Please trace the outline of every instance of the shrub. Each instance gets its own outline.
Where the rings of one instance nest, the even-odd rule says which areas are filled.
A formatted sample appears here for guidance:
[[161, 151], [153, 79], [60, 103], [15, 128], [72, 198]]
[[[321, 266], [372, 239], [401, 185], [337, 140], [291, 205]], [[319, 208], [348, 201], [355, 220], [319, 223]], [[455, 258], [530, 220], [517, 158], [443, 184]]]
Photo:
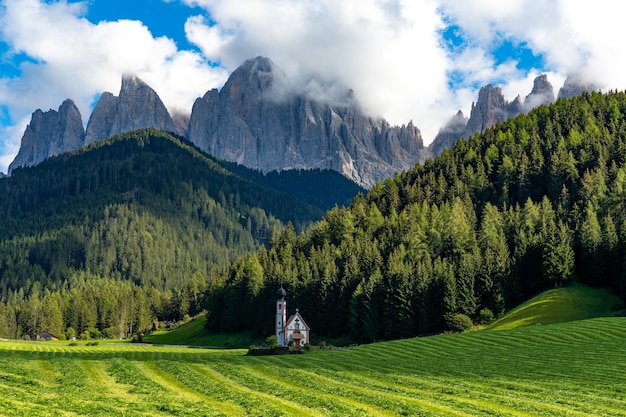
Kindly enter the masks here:
[[478, 323], [484, 325], [485, 325], [489, 324], [494, 321], [495, 317], [493, 313], [490, 309], [486, 308], [484, 308], [479, 312]]
[[446, 320], [450, 330], [457, 332], [462, 332], [471, 329], [474, 325], [471, 319], [467, 315], [463, 314], [454, 314]]
[[278, 341], [276, 336], [274, 335], [270, 335], [272, 336], [268, 336], [265, 341], [265, 345], [273, 349], [274, 348], [278, 345]]

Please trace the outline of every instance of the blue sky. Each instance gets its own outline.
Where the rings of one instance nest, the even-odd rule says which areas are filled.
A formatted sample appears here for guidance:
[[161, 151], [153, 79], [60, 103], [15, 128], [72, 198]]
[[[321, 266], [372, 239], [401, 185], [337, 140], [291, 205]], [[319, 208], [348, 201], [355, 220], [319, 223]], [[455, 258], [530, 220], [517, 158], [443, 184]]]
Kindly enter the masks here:
[[98, 97], [104, 90], [118, 94], [122, 72], [134, 72], [157, 91], [171, 112], [188, 113], [195, 99], [211, 88], [220, 88], [234, 69], [246, 59], [259, 55], [270, 57], [284, 72], [292, 89], [321, 96], [334, 94], [311, 82], [313, 76], [330, 84], [353, 88], [364, 109], [372, 115], [384, 117], [396, 125], [412, 120], [422, 131], [426, 144], [459, 108], [467, 114], [480, 86], [491, 83], [501, 86], [507, 100], [530, 92], [534, 77], [545, 72], [557, 91], [567, 76], [575, 73], [603, 88], [626, 88], [626, 50], [623, 46], [622, 2], [607, 0], [586, 1], [578, 0], [464, 0], [341, 0], [23, 0], [0, 0], [0, 171], [5, 171], [19, 148], [20, 139], [34, 109], [57, 109], [65, 98], [73, 98], [80, 110], [85, 124]]

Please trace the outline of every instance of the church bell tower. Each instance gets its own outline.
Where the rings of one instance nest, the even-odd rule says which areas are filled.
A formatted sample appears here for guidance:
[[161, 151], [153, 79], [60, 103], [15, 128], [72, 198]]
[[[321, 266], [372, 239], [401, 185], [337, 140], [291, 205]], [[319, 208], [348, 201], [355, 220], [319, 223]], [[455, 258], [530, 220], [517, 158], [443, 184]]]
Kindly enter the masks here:
[[287, 346], [286, 337], [285, 327], [286, 321], [286, 303], [285, 299], [286, 293], [281, 284], [281, 286], [277, 292], [276, 311], [275, 329], [275, 333], [277, 340], [277, 344], [280, 346]]

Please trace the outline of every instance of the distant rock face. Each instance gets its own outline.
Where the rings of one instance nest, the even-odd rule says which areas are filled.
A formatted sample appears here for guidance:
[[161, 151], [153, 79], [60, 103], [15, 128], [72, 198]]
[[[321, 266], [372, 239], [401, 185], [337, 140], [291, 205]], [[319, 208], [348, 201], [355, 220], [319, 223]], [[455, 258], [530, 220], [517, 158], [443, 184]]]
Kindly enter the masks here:
[[500, 87], [495, 87], [491, 84], [483, 87], [479, 90], [479, 96], [477, 102], [473, 103], [469, 119], [465, 119], [461, 112], [457, 113], [438, 134], [428, 148], [429, 156], [434, 157], [440, 155], [443, 150], [452, 147], [459, 139], [470, 137], [510, 118], [529, 111], [540, 105], [549, 104], [554, 101], [553, 87], [544, 73], [536, 78], [531, 92], [523, 101], [519, 95], [513, 102], [506, 101]]
[[232, 73], [221, 91], [211, 90], [195, 101], [189, 123], [188, 138], [201, 148], [221, 158], [264, 171], [288, 169], [308, 169], [319, 168], [336, 170], [363, 186], [370, 187], [376, 182], [389, 177], [399, 171], [412, 167], [423, 158], [423, 144], [420, 131], [411, 123], [402, 127], [390, 126], [385, 120], [367, 117], [361, 112], [352, 92], [348, 91], [339, 102], [314, 101], [303, 94], [293, 93], [285, 88], [283, 75], [268, 58], [258, 57], [247, 61]]
[[468, 123], [468, 118], [464, 116], [463, 112], [459, 110], [456, 115], [451, 118], [446, 125], [439, 132], [435, 140], [428, 149], [435, 155], [440, 155], [443, 151], [443, 150], [451, 148], [464, 134]]
[[543, 105], [549, 104], [555, 101], [554, 91], [551, 83], [549, 82], [546, 74], [543, 74], [535, 78], [533, 88], [530, 94], [525, 97], [524, 104], [524, 110], [529, 111], [534, 108]]
[[565, 81], [563, 87], [559, 90], [557, 98], [559, 99], [566, 98], [568, 99], [582, 94], [584, 92], [591, 92], [597, 90], [597, 86], [593, 83], [585, 81], [580, 75], [570, 75]]
[[36, 110], [32, 115], [31, 121], [27, 127], [21, 140], [21, 147], [16, 157], [9, 167], [9, 175], [17, 167], [35, 165], [49, 157], [80, 148], [84, 143], [85, 133], [80, 112], [72, 100], [65, 100], [57, 111], [51, 110], [44, 113], [40, 110]]
[[117, 134], [143, 128], [154, 128], [179, 134], [185, 133], [174, 123], [165, 106], [155, 91], [135, 75], [123, 75], [122, 84], [119, 96], [117, 97], [110, 93], [106, 92], [102, 94], [90, 118], [87, 126], [85, 144], [90, 144]]

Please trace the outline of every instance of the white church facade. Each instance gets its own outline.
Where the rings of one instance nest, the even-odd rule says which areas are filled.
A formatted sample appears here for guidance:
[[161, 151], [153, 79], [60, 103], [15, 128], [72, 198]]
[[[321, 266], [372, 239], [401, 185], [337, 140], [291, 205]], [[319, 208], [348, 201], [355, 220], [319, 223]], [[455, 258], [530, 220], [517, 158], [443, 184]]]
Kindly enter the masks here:
[[276, 311], [275, 330], [278, 346], [288, 346], [292, 341], [294, 346], [302, 346], [310, 342], [310, 329], [298, 311], [287, 319], [287, 304], [285, 300], [286, 291], [281, 287], [277, 292]]

